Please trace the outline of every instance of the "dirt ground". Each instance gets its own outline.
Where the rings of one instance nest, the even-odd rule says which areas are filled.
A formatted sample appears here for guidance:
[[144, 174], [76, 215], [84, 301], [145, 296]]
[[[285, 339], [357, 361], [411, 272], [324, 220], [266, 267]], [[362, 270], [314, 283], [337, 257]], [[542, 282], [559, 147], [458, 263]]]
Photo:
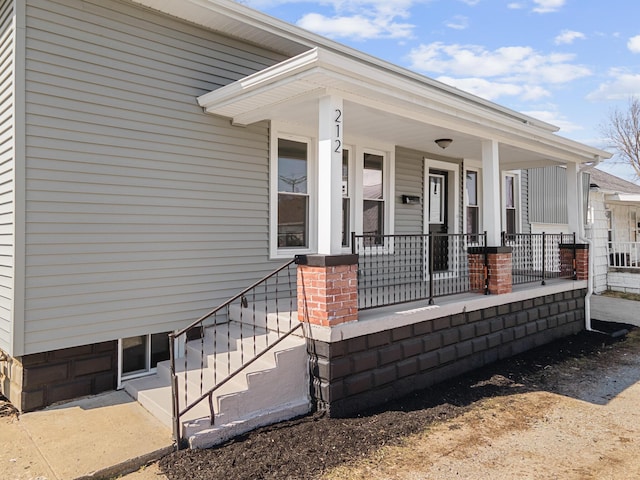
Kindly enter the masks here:
[[[633, 329], [627, 336], [617, 338], [585, 332], [441, 384], [357, 417], [342, 419], [331, 419], [318, 414], [262, 429], [210, 450], [177, 452], [162, 459], [158, 467], [170, 480], [259, 479], [325, 479], [329, 480], [378, 479], [619, 479], [640, 478], [640, 332]], [[612, 332], [624, 326], [611, 325]]]

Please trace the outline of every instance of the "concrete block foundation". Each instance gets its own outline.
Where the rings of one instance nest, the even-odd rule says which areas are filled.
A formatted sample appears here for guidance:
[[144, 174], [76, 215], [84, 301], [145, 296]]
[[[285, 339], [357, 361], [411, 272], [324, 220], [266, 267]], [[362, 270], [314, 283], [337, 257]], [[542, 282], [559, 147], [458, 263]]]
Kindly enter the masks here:
[[587, 290], [579, 289], [517, 302], [418, 322], [393, 329], [332, 342], [309, 339], [310, 364], [312, 383], [312, 396], [318, 409], [325, 411], [332, 417], [348, 416], [485, 365], [578, 332], [584, 329], [584, 298]]
[[115, 389], [117, 380], [117, 341], [112, 341], [22, 356], [15, 358], [9, 357], [6, 362], [0, 363], [0, 382], [1, 392], [22, 412], [37, 410], [61, 401], [96, 394]]

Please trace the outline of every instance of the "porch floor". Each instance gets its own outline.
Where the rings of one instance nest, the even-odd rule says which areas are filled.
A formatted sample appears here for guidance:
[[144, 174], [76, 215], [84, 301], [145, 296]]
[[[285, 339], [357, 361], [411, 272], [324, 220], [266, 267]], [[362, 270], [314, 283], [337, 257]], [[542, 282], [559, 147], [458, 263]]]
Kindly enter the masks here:
[[470, 292], [434, 298], [434, 304], [430, 305], [427, 299], [373, 308], [359, 311], [359, 320], [330, 328], [312, 326], [309, 333], [318, 339], [326, 341], [335, 341], [359, 336], [411, 324], [418, 322], [471, 311], [479, 310], [548, 295], [552, 295], [569, 291], [585, 289], [589, 286], [586, 280], [549, 279], [544, 286], [537, 282], [518, 285], [514, 285], [511, 293], [499, 295], [486, 295]]

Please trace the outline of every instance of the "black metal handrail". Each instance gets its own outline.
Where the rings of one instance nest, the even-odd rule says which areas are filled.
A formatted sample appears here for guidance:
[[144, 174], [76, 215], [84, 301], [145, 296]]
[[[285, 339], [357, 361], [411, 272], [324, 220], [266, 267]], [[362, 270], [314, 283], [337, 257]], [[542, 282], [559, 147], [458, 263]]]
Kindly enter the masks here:
[[484, 247], [486, 243], [486, 233], [478, 234], [454, 234], [432, 233], [428, 234], [388, 235], [372, 234], [352, 235], [352, 253], [359, 255], [358, 266], [358, 303], [361, 310], [390, 305], [428, 299], [431, 305], [436, 297], [468, 292], [471, 288], [469, 277], [468, 250], [472, 247]]
[[[554, 278], [575, 278], [576, 238], [575, 233], [569, 234], [562, 233], [556, 234], [542, 233], [538, 234], [528, 233], [510, 233], [502, 232], [502, 245], [512, 247], [512, 283], [516, 285], [540, 281], [543, 286], [547, 280]], [[563, 264], [562, 253], [562, 246], [570, 247], [572, 255], [571, 265]]]
[[[173, 428], [174, 437], [178, 450], [182, 445], [181, 418], [204, 400], [208, 398], [210, 424], [214, 425], [215, 415], [213, 394], [303, 325], [292, 317], [297, 307], [297, 296], [296, 274], [292, 272], [293, 259], [230, 298], [186, 327], [169, 335]], [[213, 357], [213, 378], [205, 378], [205, 363], [207, 346], [227, 352], [226, 365], [217, 366], [217, 356]], [[177, 342], [184, 339], [184, 371], [177, 372]], [[232, 309], [240, 317], [236, 323], [239, 333], [239, 338], [232, 337], [230, 331]], [[191, 373], [199, 382], [199, 389], [191, 400], [188, 387]], [[232, 368], [231, 353], [235, 344], [239, 345], [239, 366]], [[190, 359], [187, 341], [196, 351], [197, 358]], [[205, 344], [206, 334], [205, 328], [212, 330], [209, 346]], [[218, 334], [221, 325], [226, 325], [226, 333]], [[262, 341], [257, 341], [257, 335], [266, 331], [267, 335], [261, 335]], [[287, 305], [284, 310], [279, 309], [283, 301]], [[245, 339], [249, 339], [249, 345], [245, 349]], [[196, 365], [190, 365], [190, 360], [195, 360]]]

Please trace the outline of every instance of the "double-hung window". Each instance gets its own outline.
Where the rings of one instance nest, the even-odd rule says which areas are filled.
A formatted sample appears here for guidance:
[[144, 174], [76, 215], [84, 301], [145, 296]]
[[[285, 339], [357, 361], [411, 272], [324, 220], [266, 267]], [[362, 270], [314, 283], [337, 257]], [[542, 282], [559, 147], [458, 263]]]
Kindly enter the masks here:
[[471, 170], [467, 170], [465, 178], [465, 189], [466, 211], [466, 234], [478, 234], [480, 229], [479, 195], [479, 186], [478, 171]]
[[342, 247], [349, 248], [351, 241], [351, 203], [350, 180], [350, 168], [349, 149], [344, 148], [342, 152]]
[[369, 153], [365, 153], [364, 157], [362, 177], [362, 195], [363, 201], [362, 216], [363, 220], [362, 227], [362, 233], [365, 235], [373, 235], [368, 242], [377, 245], [382, 244], [385, 231], [385, 201], [384, 156], [377, 154]]
[[517, 217], [517, 196], [518, 190], [516, 181], [517, 179], [516, 175], [507, 174], [504, 178], [504, 202], [505, 212], [504, 210], [505, 218], [504, 216], [505, 221], [504, 225], [505, 231], [509, 236], [517, 233], [517, 226], [518, 222]]
[[277, 242], [278, 248], [309, 248], [310, 199], [309, 194], [309, 145], [305, 142], [279, 138], [277, 149], [277, 183], [278, 193], [277, 224]]
[[[275, 127], [272, 132], [270, 172], [270, 253], [272, 258], [290, 258], [294, 255], [312, 253], [317, 247], [318, 220], [317, 163], [317, 147], [313, 138], [280, 132]], [[386, 148], [374, 150], [355, 144], [342, 149], [341, 176], [341, 203], [341, 247], [346, 253], [351, 247], [351, 232], [367, 235], [366, 246], [385, 246], [384, 235], [392, 232], [393, 224], [393, 172], [393, 154]]]

